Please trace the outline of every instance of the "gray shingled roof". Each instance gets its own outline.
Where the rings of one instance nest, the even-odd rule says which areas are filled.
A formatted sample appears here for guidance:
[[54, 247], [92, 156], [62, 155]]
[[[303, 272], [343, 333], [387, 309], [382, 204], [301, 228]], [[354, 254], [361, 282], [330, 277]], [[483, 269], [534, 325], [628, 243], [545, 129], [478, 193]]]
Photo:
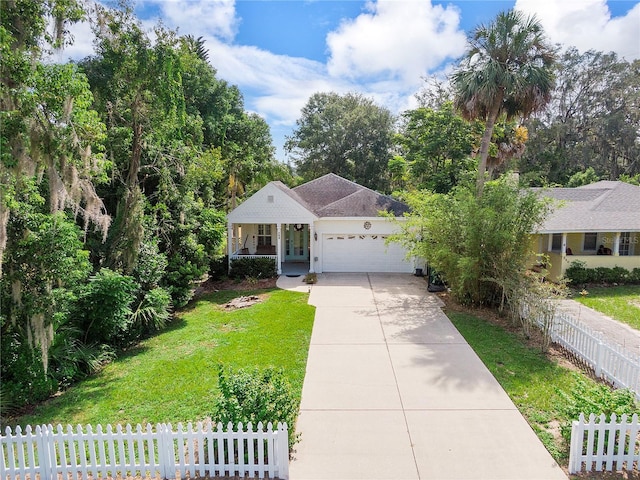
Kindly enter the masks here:
[[572, 188], [532, 189], [544, 196], [561, 201], [540, 229], [540, 233], [583, 232], [604, 231], [608, 232], [629, 231], [640, 231], [640, 187], [618, 181], [603, 181], [584, 186]]
[[294, 188], [292, 192], [302, 199], [302, 203], [319, 217], [377, 217], [380, 210], [390, 212], [397, 216], [409, 211], [409, 207], [405, 204], [394, 199], [357, 184], [332, 173], [330, 173]]

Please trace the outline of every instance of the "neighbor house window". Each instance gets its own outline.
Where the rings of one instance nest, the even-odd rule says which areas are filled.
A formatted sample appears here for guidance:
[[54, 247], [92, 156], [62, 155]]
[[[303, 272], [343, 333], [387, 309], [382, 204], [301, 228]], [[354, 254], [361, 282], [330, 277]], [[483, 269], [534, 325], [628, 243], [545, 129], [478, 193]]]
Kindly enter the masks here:
[[272, 246], [271, 235], [271, 224], [259, 224], [258, 227], [257, 246]]
[[596, 251], [598, 246], [597, 243], [597, 232], [588, 232], [584, 234], [584, 238], [583, 249], [585, 251]]
[[556, 233], [552, 234], [552, 242], [551, 251], [558, 252], [562, 251], [561, 250], [562, 244], [562, 233]]
[[630, 255], [631, 236], [630, 232], [623, 232], [620, 234], [619, 251], [619, 256], [626, 256]]

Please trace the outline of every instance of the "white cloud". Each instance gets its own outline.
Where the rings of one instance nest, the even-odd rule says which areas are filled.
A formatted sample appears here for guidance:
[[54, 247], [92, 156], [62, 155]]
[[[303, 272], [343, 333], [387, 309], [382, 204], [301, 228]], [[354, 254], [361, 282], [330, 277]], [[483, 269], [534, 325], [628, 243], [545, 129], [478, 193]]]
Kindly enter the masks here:
[[613, 51], [629, 61], [640, 58], [640, 3], [636, 4], [626, 15], [613, 18], [605, 0], [517, 0], [514, 7], [529, 14], [535, 13], [540, 20], [548, 36], [552, 42], [561, 44], [565, 47], [574, 46], [582, 52], [592, 49], [607, 52]]
[[466, 36], [459, 26], [460, 13], [456, 7], [450, 6], [432, 5], [430, 0], [380, 0], [367, 3], [366, 11], [353, 20], [345, 20], [336, 31], [330, 32], [327, 37], [327, 42], [330, 52], [328, 67], [329, 73], [333, 76], [344, 76], [350, 78], [369, 78], [383, 75], [388, 78], [396, 78], [413, 83], [429, 71], [437, 67], [448, 58], [456, 58], [464, 52], [466, 41]]
[[309, 59], [277, 55], [256, 47], [229, 45], [208, 37], [206, 45], [209, 51], [211, 61], [218, 72], [218, 76], [232, 84], [237, 84], [245, 91], [251, 92], [252, 96], [245, 95], [247, 107], [268, 118], [271, 123], [292, 125], [300, 115], [300, 111], [310, 96], [317, 91], [348, 91], [352, 85], [339, 79], [329, 79], [324, 64]]
[[205, 33], [227, 41], [233, 40], [237, 31], [239, 20], [236, 16], [235, 7], [235, 0], [164, 0], [156, 2], [160, 8], [166, 23], [170, 26], [179, 26], [180, 34], [192, 34], [197, 37]]

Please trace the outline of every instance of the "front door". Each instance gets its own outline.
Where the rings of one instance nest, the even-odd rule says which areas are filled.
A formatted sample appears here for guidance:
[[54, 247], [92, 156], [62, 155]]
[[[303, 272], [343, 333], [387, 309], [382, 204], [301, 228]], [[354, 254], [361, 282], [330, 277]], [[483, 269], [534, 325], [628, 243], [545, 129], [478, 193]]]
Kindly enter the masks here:
[[285, 261], [308, 261], [308, 246], [309, 242], [308, 233], [308, 225], [304, 224], [289, 224], [286, 226], [285, 237]]

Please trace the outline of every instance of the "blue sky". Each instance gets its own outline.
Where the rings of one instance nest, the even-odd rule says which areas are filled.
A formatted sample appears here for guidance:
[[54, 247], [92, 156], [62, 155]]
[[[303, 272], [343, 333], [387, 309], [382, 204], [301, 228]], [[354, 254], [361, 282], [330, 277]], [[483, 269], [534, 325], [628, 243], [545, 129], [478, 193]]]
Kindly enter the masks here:
[[[136, 14], [149, 29], [160, 20], [170, 28], [205, 39], [211, 62], [218, 72], [218, 76], [239, 87], [244, 96], [246, 109], [260, 114], [270, 125], [279, 160], [287, 161], [282, 148], [286, 135], [291, 135], [301, 109], [312, 94], [321, 91], [360, 92], [396, 113], [415, 106], [414, 94], [424, 87], [424, 78], [434, 76], [444, 80], [464, 51], [467, 33], [480, 23], [491, 21], [499, 11], [515, 8], [538, 16], [552, 42], [584, 51], [591, 49], [615, 52], [628, 60], [640, 59], [640, 0], [460, 0], [445, 2], [423, 0], [135, 0]], [[91, 34], [87, 25], [77, 25], [74, 31], [76, 43], [64, 53], [66, 57], [80, 58], [91, 53]]]

